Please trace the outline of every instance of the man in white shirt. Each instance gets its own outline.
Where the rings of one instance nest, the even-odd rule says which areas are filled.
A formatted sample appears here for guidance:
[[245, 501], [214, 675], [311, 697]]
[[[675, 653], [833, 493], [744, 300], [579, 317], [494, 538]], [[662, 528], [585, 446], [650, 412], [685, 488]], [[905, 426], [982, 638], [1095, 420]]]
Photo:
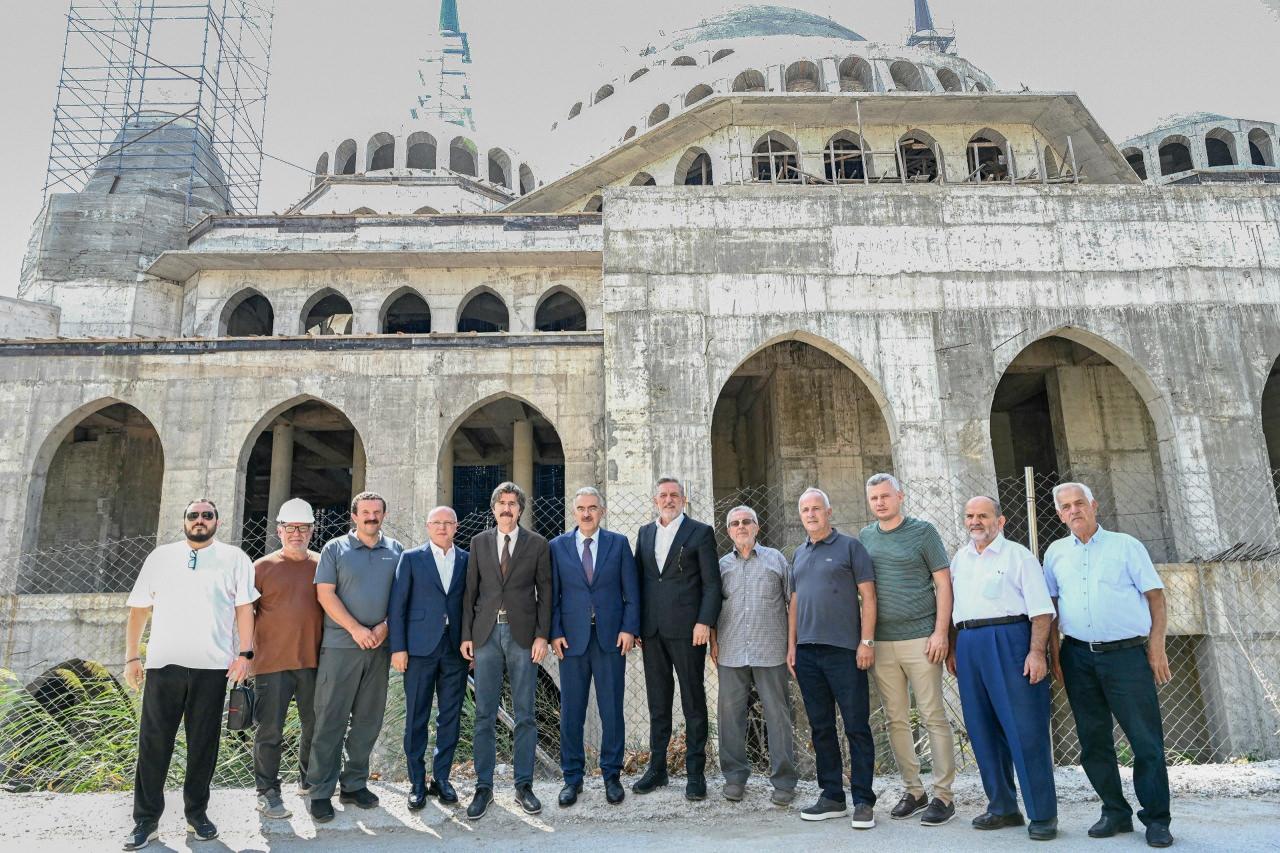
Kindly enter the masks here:
[[1034, 840], [1050, 840], [1057, 835], [1057, 806], [1049, 732], [1050, 700], [1047, 676], [1047, 641], [1054, 610], [1040, 565], [1030, 550], [1003, 537], [1004, 518], [995, 499], [979, 495], [966, 502], [964, 519], [971, 541], [952, 558], [950, 567], [954, 591], [952, 651], [947, 666], [957, 678], [966, 727], [989, 803], [986, 811], [971, 822], [976, 829], [988, 830], [1024, 825], [1012, 779], [1015, 768], [1030, 823], [1027, 834]]
[[[184, 792], [184, 809], [188, 828], [200, 841], [215, 838], [219, 832], [206, 814], [216, 762], [227, 681], [240, 682], [247, 677], [253, 655], [255, 585], [253, 563], [241, 549], [215, 540], [219, 514], [213, 502], [202, 498], [189, 504], [184, 511], [185, 541], [161, 545], [146, 558], [127, 600], [130, 610], [126, 631], [125, 681], [135, 690], [144, 685], [134, 792], [134, 828], [123, 844], [125, 850], [139, 850], [157, 837], [157, 827], [164, 808], [164, 786], [179, 724], [185, 720], [187, 752]], [[149, 618], [151, 622], [145, 668], [138, 649]]]

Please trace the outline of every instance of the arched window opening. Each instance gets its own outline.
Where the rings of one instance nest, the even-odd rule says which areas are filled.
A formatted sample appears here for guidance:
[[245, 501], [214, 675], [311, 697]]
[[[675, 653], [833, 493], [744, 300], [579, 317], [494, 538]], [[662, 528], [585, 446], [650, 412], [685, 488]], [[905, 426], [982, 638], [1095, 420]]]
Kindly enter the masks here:
[[1271, 139], [1267, 133], [1259, 127], [1250, 131], [1248, 138], [1250, 153], [1250, 161], [1252, 165], [1261, 166], [1275, 166], [1275, 161]]
[[630, 126], [623, 134], [622, 141], [628, 140], [635, 136], [637, 132], [636, 126]]
[[968, 180], [974, 182], [987, 182], [1009, 180], [1009, 165], [1004, 140], [981, 134], [971, 138], [967, 146]]
[[826, 179], [835, 184], [855, 182], [862, 182], [868, 175], [863, 153], [857, 141], [849, 135], [837, 135], [830, 139], [824, 152], [824, 166]]
[[1267, 450], [1269, 465], [1278, 493], [1280, 493], [1280, 358], [1273, 364], [1263, 390], [1261, 405], [1262, 428]]
[[428, 215], [426, 214], [438, 215], [440, 211], [430, 206], [426, 206], [418, 208], [414, 212], [415, 215]]
[[368, 207], [360, 207], [351, 211], [351, 215], [362, 216], [376, 216], [377, 212]]
[[821, 90], [821, 78], [817, 65], [808, 61], [799, 61], [791, 64], [786, 70], [784, 77], [785, 92], [816, 92]]
[[752, 69], [748, 69], [738, 74], [733, 81], [731, 88], [733, 92], [763, 92], [767, 90], [766, 80], [762, 72]]
[[951, 70], [946, 68], [939, 68], [937, 71], [937, 77], [945, 92], [963, 92], [963, 84], [959, 76]]
[[590, 213], [602, 213], [603, 209], [603, 200], [601, 195], [594, 195], [584, 204], [583, 212]]
[[838, 69], [841, 91], [856, 91], [869, 92], [874, 90], [873, 73], [870, 64], [862, 58], [857, 56], [850, 56], [843, 60]]
[[687, 107], [711, 95], [713, 91], [710, 86], [704, 84], [700, 84], [689, 91], [686, 95], [683, 104]]
[[521, 164], [519, 169], [520, 191], [522, 195], [532, 192], [536, 187], [534, 176], [530, 168], [525, 164]]
[[593, 102], [598, 103], [604, 99], [609, 97], [614, 94], [614, 87], [610, 84], [605, 84], [596, 91]]
[[656, 181], [653, 176], [645, 172], [640, 172], [634, 176], [630, 184], [632, 186], [656, 186]]
[[313, 187], [318, 187], [323, 181], [328, 172], [329, 164], [329, 155], [326, 151], [320, 157], [317, 162], [315, 172], [315, 178], [313, 182]]
[[580, 114], [582, 109], [582, 102], [576, 102], [571, 108], [568, 114], [568, 119], [572, 119]]
[[431, 316], [429, 306], [417, 292], [407, 291], [392, 300], [384, 310], [381, 326], [381, 331], [386, 334], [428, 334], [431, 330]]
[[903, 138], [899, 144], [899, 154], [906, 181], [931, 182], [939, 178], [939, 164], [932, 140], [926, 140], [916, 135], [910, 135]]
[[274, 313], [270, 302], [260, 293], [250, 290], [246, 290], [234, 297], [224, 310], [224, 319], [220, 333], [229, 337], [269, 336], [274, 332]]
[[394, 138], [388, 133], [382, 132], [371, 137], [366, 147], [366, 172], [394, 169], [394, 155], [395, 149]]
[[971, 82], [971, 90], [976, 92], [985, 93], [989, 91], [987, 86], [981, 82], [976, 80]]
[[1230, 166], [1236, 164], [1234, 138], [1223, 129], [1215, 129], [1208, 132], [1205, 137], [1206, 159], [1208, 167]]
[[573, 295], [563, 290], [556, 290], [545, 296], [537, 307], [535, 314], [535, 327], [538, 332], [586, 331], [586, 314], [581, 302]]
[[670, 108], [667, 103], [663, 103], [656, 106], [649, 115], [648, 120], [648, 126], [651, 127], [667, 119], [670, 113]]
[[511, 164], [510, 157], [500, 149], [495, 148], [488, 151], [488, 181], [508, 189], [512, 189], [511, 176]]
[[713, 178], [712, 163], [708, 153], [700, 149], [689, 149], [681, 159], [676, 171], [676, 180], [678, 184], [690, 186], [709, 186], [714, 183]]
[[407, 139], [406, 160], [406, 167], [411, 169], [432, 170], [437, 168], [437, 142], [431, 134], [420, 131], [410, 134]]
[[458, 332], [469, 332], [488, 333], [509, 331], [509, 314], [506, 304], [494, 292], [482, 291], [469, 300], [459, 314], [458, 325]]
[[336, 169], [335, 173], [341, 175], [352, 175], [356, 173], [357, 144], [354, 140], [348, 139], [341, 143], [336, 152], [334, 161]]
[[895, 89], [909, 91], [924, 91], [924, 85], [919, 68], [915, 64], [900, 60], [890, 65], [890, 72]]
[[455, 173], [477, 177], [477, 148], [472, 141], [463, 137], [455, 137], [450, 144], [450, 162], [449, 169]]
[[670, 65], [677, 67], [692, 67], [697, 65], [696, 61], [690, 56], [685, 55], [675, 58]]
[[353, 312], [349, 302], [337, 292], [329, 292], [310, 304], [304, 312], [303, 334], [311, 336], [346, 335], [352, 332]]
[[1158, 149], [1160, 164], [1160, 175], [1165, 176], [1192, 170], [1193, 166], [1189, 146], [1184, 138], [1179, 137], [1163, 142]]
[[633, 82], [648, 73], [649, 69], [646, 67], [639, 69], [632, 73], [628, 79], [628, 82]]
[[718, 51], [711, 57], [711, 62], [714, 63], [736, 52], [732, 49], [725, 48]]
[[781, 134], [772, 131], [759, 141], [753, 149], [753, 172], [757, 181], [775, 183], [798, 183], [802, 181], [802, 176], [799, 166], [796, 144]]
[[1148, 175], [1146, 167], [1144, 152], [1137, 148], [1128, 148], [1123, 152], [1126, 160], [1137, 176], [1142, 180], [1147, 180]]

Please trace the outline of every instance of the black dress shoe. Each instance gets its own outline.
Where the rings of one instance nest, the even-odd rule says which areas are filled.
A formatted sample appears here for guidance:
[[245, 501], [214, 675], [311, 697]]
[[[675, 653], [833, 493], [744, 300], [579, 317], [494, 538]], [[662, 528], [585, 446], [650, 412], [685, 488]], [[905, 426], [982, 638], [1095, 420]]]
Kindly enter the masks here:
[[700, 801], [706, 799], [706, 784], [705, 777], [700, 776], [694, 777], [690, 776], [686, 782], [685, 795], [686, 799], [690, 801]]
[[329, 798], [311, 799], [309, 810], [314, 822], [319, 823], [324, 823], [333, 820], [335, 815], [334, 809]]
[[994, 830], [1007, 827], [1021, 826], [1025, 823], [1023, 816], [1017, 812], [1005, 815], [996, 815], [988, 811], [981, 814], [973, 819], [971, 823], [974, 828], [982, 830]]
[[1167, 826], [1162, 824], [1151, 824], [1146, 829], [1146, 841], [1149, 846], [1162, 848], [1171, 846], [1173, 842], [1173, 838]]
[[459, 799], [457, 794], [454, 788], [448, 780], [437, 780], [433, 779], [428, 782], [426, 791], [428, 795], [437, 797], [441, 803], [452, 805], [458, 803]]
[[1088, 836], [1094, 838], [1104, 838], [1111, 837], [1119, 833], [1133, 832], [1132, 818], [1122, 818], [1104, 815], [1088, 830]]
[[425, 807], [427, 798], [427, 793], [425, 789], [413, 789], [410, 793], [407, 799], [407, 804], [410, 811], [419, 811]]
[[618, 778], [612, 776], [605, 779], [605, 789], [607, 802], [612, 805], [620, 804], [625, 798], [625, 790]]
[[492, 791], [489, 787], [478, 787], [475, 791], [473, 798], [466, 811], [466, 815], [469, 820], [478, 820], [484, 816], [493, 798]]
[[202, 815], [194, 819], [188, 818], [187, 832], [194, 834], [197, 840], [205, 841], [216, 839], [218, 835], [218, 829], [206, 816]]
[[1028, 834], [1030, 839], [1039, 841], [1046, 840], [1051, 840], [1057, 837], [1057, 822], [1056, 818], [1046, 820], [1034, 820], [1029, 823], [1028, 828]]
[[639, 780], [633, 784], [632, 791], [637, 794], [648, 794], [660, 787], [667, 786], [669, 782], [669, 778], [665, 768], [655, 767], [652, 763]]
[[158, 839], [158, 832], [156, 827], [148, 824], [138, 824], [133, 828], [132, 832], [128, 835], [123, 843], [123, 849], [129, 851], [142, 849], [148, 846], [150, 841]]
[[339, 802], [343, 804], [354, 804], [363, 809], [371, 809], [379, 805], [379, 798], [366, 787], [353, 791], [341, 791], [339, 798]]
[[566, 783], [563, 787], [558, 796], [558, 805], [561, 807], [569, 807], [575, 804], [579, 795], [582, 790], [582, 783], [570, 784]]
[[531, 784], [525, 784], [517, 785], [515, 789], [515, 798], [517, 803], [526, 814], [533, 815], [539, 814], [542, 809], [542, 805], [540, 801], [533, 793]]

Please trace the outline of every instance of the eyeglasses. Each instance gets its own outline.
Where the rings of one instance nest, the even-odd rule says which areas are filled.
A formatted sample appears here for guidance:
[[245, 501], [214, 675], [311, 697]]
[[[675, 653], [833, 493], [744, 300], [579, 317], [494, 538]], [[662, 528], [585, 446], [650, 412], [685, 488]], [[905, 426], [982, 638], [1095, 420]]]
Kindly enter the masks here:
[[198, 556], [197, 552], [193, 549], [190, 554], [188, 561], [188, 569], [194, 571], [197, 567], [197, 560]]
[[435, 521], [429, 521], [427, 526], [440, 527], [457, 527], [458, 522], [450, 520], [437, 520]]
[[738, 519], [727, 522], [727, 528], [735, 528], [741, 526], [749, 526], [757, 523], [751, 519]]
[[194, 521], [198, 519], [202, 519], [210, 522], [216, 518], [216, 513], [213, 511], [188, 511], [185, 515], [186, 521]]
[[285, 524], [280, 526], [285, 534], [290, 534], [309, 533], [312, 526], [308, 524]]

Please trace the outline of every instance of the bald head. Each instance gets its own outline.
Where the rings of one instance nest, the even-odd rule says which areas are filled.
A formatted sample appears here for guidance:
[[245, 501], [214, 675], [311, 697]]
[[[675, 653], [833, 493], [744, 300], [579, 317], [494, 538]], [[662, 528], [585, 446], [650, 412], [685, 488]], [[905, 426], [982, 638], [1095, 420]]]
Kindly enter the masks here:
[[432, 544], [447, 552], [452, 547], [457, 528], [457, 514], [451, 507], [442, 505], [430, 510], [427, 519], [428, 534]]
[[1002, 531], [1005, 521], [997, 501], [987, 496], [979, 495], [966, 502], [964, 510], [964, 521], [972, 541], [979, 552], [989, 545]]

